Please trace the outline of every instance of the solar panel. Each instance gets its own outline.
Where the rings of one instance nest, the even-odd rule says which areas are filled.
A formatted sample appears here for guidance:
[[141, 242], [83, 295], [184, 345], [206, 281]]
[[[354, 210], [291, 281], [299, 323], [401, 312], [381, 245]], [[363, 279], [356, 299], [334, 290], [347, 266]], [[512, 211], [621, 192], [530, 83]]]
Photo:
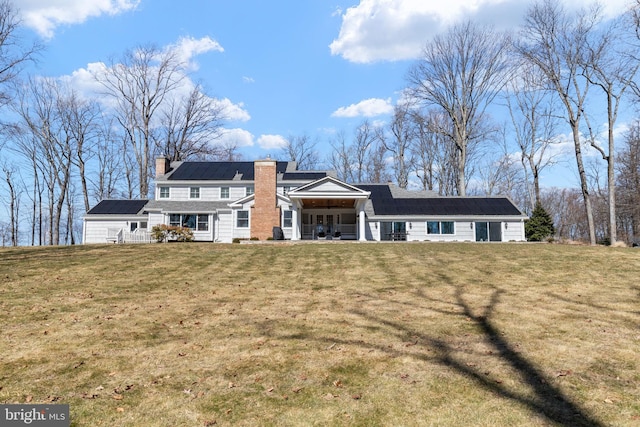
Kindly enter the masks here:
[[[236, 175], [240, 174], [243, 181], [254, 180], [254, 162], [184, 162], [167, 178], [170, 180], [219, 180], [226, 181], [234, 179]], [[286, 171], [288, 162], [276, 162], [276, 173], [283, 173]]]
[[141, 211], [148, 201], [149, 200], [102, 200], [94, 207], [87, 212], [87, 214], [116, 215], [118, 214], [123, 215], [134, 215]]

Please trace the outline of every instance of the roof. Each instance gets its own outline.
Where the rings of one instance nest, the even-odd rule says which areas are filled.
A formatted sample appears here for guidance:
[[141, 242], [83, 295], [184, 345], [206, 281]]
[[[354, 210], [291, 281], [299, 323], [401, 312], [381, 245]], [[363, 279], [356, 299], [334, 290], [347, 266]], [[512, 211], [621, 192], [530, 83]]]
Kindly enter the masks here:
[[329, 175], [327, 172], [316, 171], [312, 172], [289, 172], [284, 174], [282, 179], [286, 181], [290, 180], [294, 181], [299, 180], [318, 180], [323, 178]]
[[[254, 180], [254, 162], [249, 161], [239, 162], [211, 162], [203, 161], [201, 162], [181, 162], [167, 178], [169, 180], [216, 180], [229, 181], [233, 180], [250, 181]], [[287, 170], [289, 162], [278, 161], [276, 164], [276, 172], [284, 174]]]
[[389, 185], [358, 185], [358, 188], [371, 192], [370, 201], [372, 205], [374, 215], [399, 216], [421, 215], [440, 216], [523, 216], [522, 212], [506, 197], [432, 197], [412, 198], [406, 197], [394, 198]]
[[156, 200], [152, 200], [145, 206], [146, 210], [160, 210], [164, 212], [181, 213], [207, 213], [222, 209], [229, 209], [229, 201], [176, 201]]
[[139, 214], [148, 202], [149, 201], [140, 199], [136, 200], [117, 200], [107, 199], [101, 201], [95, 206], [87, 212], [87, 215], [134, 215]]

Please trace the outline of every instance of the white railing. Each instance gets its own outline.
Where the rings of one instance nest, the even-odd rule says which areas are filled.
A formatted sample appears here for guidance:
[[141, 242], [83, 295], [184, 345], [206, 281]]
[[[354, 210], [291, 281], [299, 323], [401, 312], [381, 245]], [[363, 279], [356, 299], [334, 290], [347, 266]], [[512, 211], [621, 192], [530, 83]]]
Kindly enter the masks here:
[[142, 229], [137, 229], [133, 232], [126, 232], [122, 227], [121, 229], [109, 228], [107, 231], [107, 235], [106, 239], [108, 243], [114, 243], [118, 244], [127, 243], [152, 243], [154, 240], [151, 235], [151, 233], [146, 230]]
[[137, 229], [133, 232], [124, 232], [124, 236], [123, 243], [152, 243], [154, 240], [151, 235], [151, 233], [146, 230], [141, 229]]

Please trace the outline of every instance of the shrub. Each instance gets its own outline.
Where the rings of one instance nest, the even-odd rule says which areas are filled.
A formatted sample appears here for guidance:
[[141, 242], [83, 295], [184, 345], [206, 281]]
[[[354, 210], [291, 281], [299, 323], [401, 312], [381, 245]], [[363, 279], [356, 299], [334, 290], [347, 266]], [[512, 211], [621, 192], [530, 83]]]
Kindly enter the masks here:
[[151, 232], [152, 237], [158, 242], [165, 242], [169, 240], [169, 239], [182, 242], [192, 241], [194, 236], [192, 230], [186, 227], [166, 225], [167, 224], [158, 224], [160, 225], [153, 226]]
[[239, 244], [241, 240], [240, 238], [233, 238], [232, 242], [234, 243], [238, 243]]
[[525, 235], [528, 241], [544, 241], [555, 234], [555, 229], [552, 218], [539, 202], [535, 207], [530, 219], [525, 223]]

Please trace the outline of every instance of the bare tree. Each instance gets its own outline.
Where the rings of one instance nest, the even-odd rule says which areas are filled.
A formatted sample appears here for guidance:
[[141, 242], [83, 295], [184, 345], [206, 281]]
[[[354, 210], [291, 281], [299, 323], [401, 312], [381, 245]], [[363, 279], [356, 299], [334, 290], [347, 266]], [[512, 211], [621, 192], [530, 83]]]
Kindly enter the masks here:
[[24, 130], [22, 132], [29, 135], [28, 142], [34, 144], [35, 156], [42, 177], [48, 190], [49, 244], [56, 245], [60, 243], [60, 229], [65, 201], [72, 176], [72, 168], [75, 149], [73, 135], [70, 131], [70, 124], [66, 121], [69, 102], [62, 89], [51, 79], [31, 79], [19, 101], [17, 112], [20, 116]]
[[640, 122], [635, 121], [631, 126], [629, 130], [625, 136], [622, 149], [619, 153], [618, 161], [616, 167], [618, 171], [617, 176], [617, 184], [619, 197], [617, 199], [618, 206], [617, 213], [620, 219], [621, 225], [627, 237], [628, 241], [640, 244]]
[[15, 166], [5, 164], [2, 167], [3, 176], [2, 177], [6, 184], [8, 189], [9, 203], [9, 207], [8, 207], [10, 219], [9, 225], [10, 229], [10, 236], [11, 246], [18, 246], [19, 222], [19, 205], [20, 207], [19, 198], [20, 192], [17, 186], [16, 177], [16, 170]]
[[624, 14], [621, 18], [613, 20], [606, 27], [595, 33], [593, 37], [587, 39], [586, 46], [586, 55], [582, 58], [583, 75], [594, 86], [600, 89], [606, 100], [607, 128], [607, 141], [606, 148], [601, 146], [590, 127], [590, 145], [600, 153], [607, 166], [608, 212], [609, 236], [611, 245], [615, 244], [617, 237], [616, 209], [615, 172], [615, 153], [614, 130], [620, 106], [626, 91], [631, 85], [640, 65], [637, 54], [638, 48], [634, 43], [630, 43], [628, 39], [629, 16]]
[[556, 0], [542, 0], [531, 7], [525, 15], [525, 22], [521, 31], [521, 39], [515, 44], [517, 52], [527, 61], [534, 65], [545, 75], [548, 85], [557, 93], [565, 110], [565, 118], [570, 126], [573, 138], [575, 155], [589, 233], [589, 240], [592, 245], [596, 244], [595, 228], [589, 190], [582, 153], [581, 122], [585, 113], [587, 92], [590, 86], [588, 80], [582, 77], [584, 59], [583, 55], [589, 50], [587, 42], [599, 19], [600, 12], [597, 7], [587, 11], [582, 11], [574, 17], [569, 16]]
[[379, 141], [375, 141], [372, 145], [366, 164], [367, 166], [367, 182], [374, 183], [386, 183], [391, 181], [391, 176], [388, 171], [387, 162], [387, 151], [384, 145]]
[[336, 134], [334, 139], [330, 143], [332, 148], [327, 161], [330, 168], [336, 171], [337, 178], [345, 182], [352, 182], [353, 176], [352, 170], [353, 156], [353, 147], [347, 143], [346, 136], [344, 131], [341, 131]]
[[391, 121], [387, 129], [383, 128], [378, 128], [377, 137], [385, 148], [393, 157], [393, 164], [392, 169], [394, 173], [397, 184], [400, 188], [408, 188], [409, 175], [413, 167], [413, 160], [412, 153], [410, 149], [414, 136], [414, 131], [411, 107], [407, 104], [402, 104], [394, 106], [394, 113]]
[[507, 49], [510, 41], [506, 35], [470, 22], [452, 26], [449, 31], [434, 38], [424, 49], [422, 58], [409, 72], [408, 78], [414, 96], [428, 105], [439, 107], [447, 114], [452, 123], [447, 135], [454, 142], [458, 153], [456, 157], [458, 172], [457, 192], [461, 196], [465, 196], [467, 178], [465, 174], [467, 160], [467, 146], [472, 139], [482, 137], [479, 127], [486, 118], [486, 111], [506, 82], [508, 75]]
[[450, 126], [450, 121], [445, 114], [437, 110], [432, 109], [424, 113], [417, 110], [413, 111], [412, 115], [415, 131], [415, 138], [411, 148], [414, 160], [414, 168], [417, 176], [421, 183], [424, 190], [436, 191], [441, 195], [456, 195], [457, 181], [457, 163], [456, 156], [458, 152], [453, 141], [448, 136], [451, 132], [441, 132]]
[[179, 59], [177, 52], [173, 50], [162, 51], [154, 46], [144, 46], [125, 52], [120, 61], [112, 61], [107, 68], [95, 73], [94, 77], [102, 86], [105, 94], [116, 102], [115, 114], [126, 135], [126, 143], [125, 150], [131, 150], [137, 166], [139, 197], [148, 196], [151, 171], [152, 150], [154, 143], [154, 134], [157, 125], [154, 121], [158, 112], [175, 90], [179, 87], [185, 76], [183, 72], [184, 65]]
[[6, 105], [12, 98], [6, 89], [8, 83], [14, 81], [26, 63], [34, 59], [35, 55], [41, 50], [41, 46], [34, 44], [28, 46], [23, 43], [18, 33], [21, 22], [12, 1], [8, 0], [2, 0], [0, 3], [0, 105]]
[[299, 136], [289, 136], [286, 146], [283, 148], [284, 156], [289, 160], [297, 162], [297, 165], [300, 170], [313, 170], [318, 168], [320, 160], [319, 159], [319, 155], [315, 148], [317, 143], [316, 141], [311, 139], [310, 135], [304, 134]]
[[101, 111], [98, 103], [94, 101], [86, 100], [81, 99], [74, 89], [64, 88], [66, 93], [61, 95], [58, 99], [58, 110], [61, 117], [61, 121], [66, 133], [70, 136], [73, 150], [71, 161], [77, 169], [80, 181], [84, 207], [86, 213], [90, 208], [88, 182], [87, 179], [87, 161], [94, 155], [94, 147], [98, 142], [100, 127]]
[[370, 158], [370, 152], [375, 140], [375, 131], [369, 120], [364, 120], [356, 129], [355, 139], [352, 145], [353, 157], [354, 162], [352, 173], [352, 178], [353, 182], [361, 183], [365, 182], [366, 178], [367, 163]]
[[160, 133], [157, 143], [158, 154], [162, 154], [175, 161], [180, 160], [215, 158], [221, 157], [224, 148], [213, 143], [221, 137], [222, 125], [225, 118], [222, 104], [206, 95], [200, 85], [196, 85], [186, 97], [168, 100], [168, 107], [161, 112]]
[[521, 152], [521, 163], [523, 168], [529, 198], [528, 203], [530, 211], [541, 201], [540, 184], [540, 176], [544, 169], [555, 163], [558, 153], [553, 153], [551, 149], [556, 140], [557, 130], [556, 108], [555, 101], [547, 87], [545, 77], [536, 66], [518, 61], [515, 65], [518, 71], [514, 74], [514, 78], [509, 82], [506, 97], [507, 104], [515, 134], [515, 138]]

